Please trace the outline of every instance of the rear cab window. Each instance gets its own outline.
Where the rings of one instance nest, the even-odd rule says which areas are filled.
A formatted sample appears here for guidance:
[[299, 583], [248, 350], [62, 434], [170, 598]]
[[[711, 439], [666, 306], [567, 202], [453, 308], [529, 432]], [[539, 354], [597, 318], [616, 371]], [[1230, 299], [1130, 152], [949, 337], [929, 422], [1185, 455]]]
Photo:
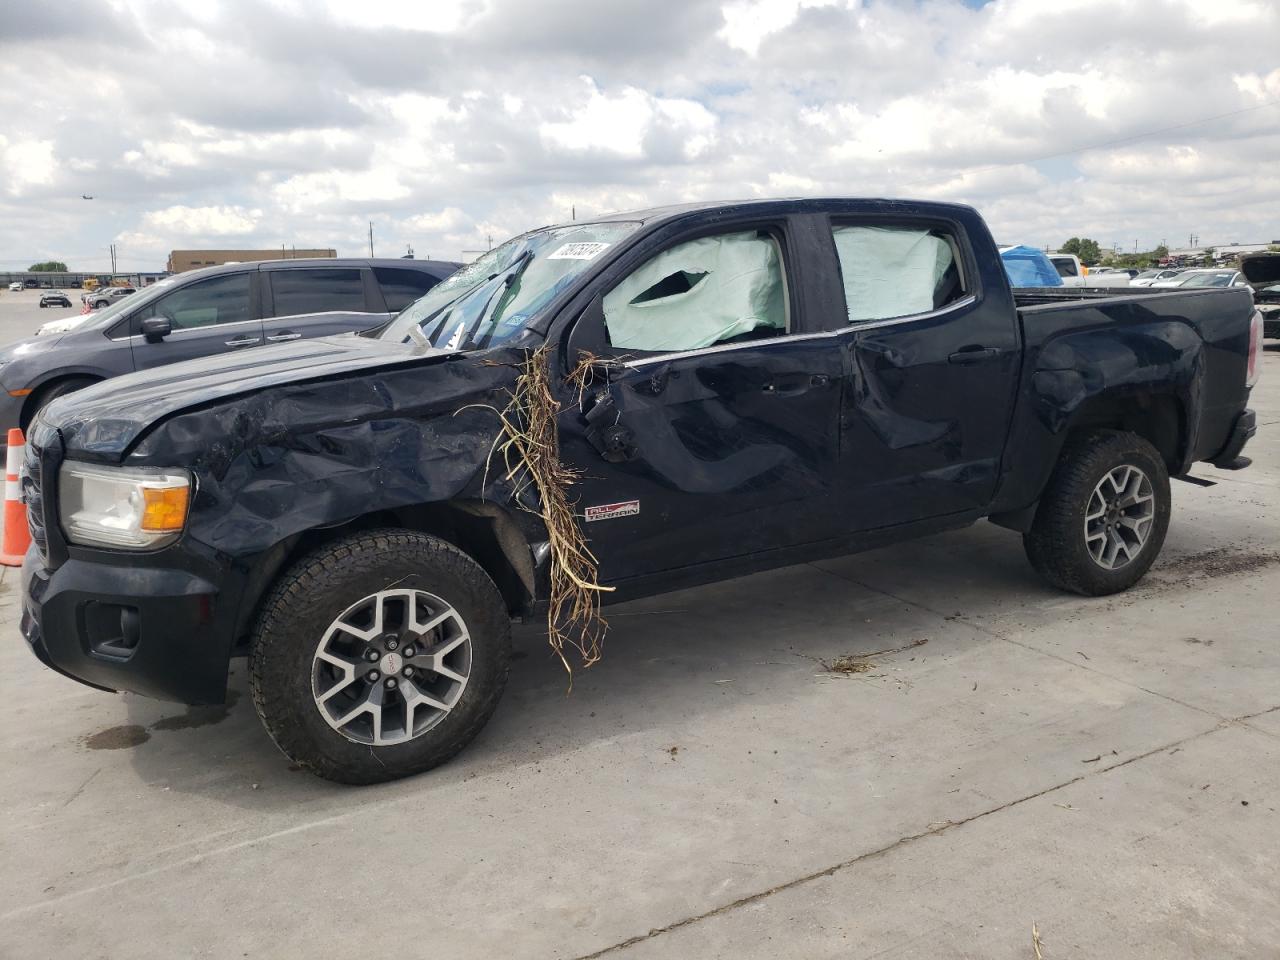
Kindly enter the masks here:
[[1064, 257], [1050, 257], [1051, 260], [1060, 277], [1066, 278], [1079, 276], [1075, 262], [1072, 259]]
[[358, 267], [336, 268], [280, 269], [264, 271], [264, 275], [269, 276], [274, 308], [271, 313], [272, 318], [330, 312], [368, 312], [361, 271]]
[[832, 229], [845, 297], [848, 323], [853, 324], [907, 317], [943, 309], [971, 295], [972, 287], [966, 271], [960, 243], [953, 232], [942, 226], [860, 222], [848, 224], [834, 223]]

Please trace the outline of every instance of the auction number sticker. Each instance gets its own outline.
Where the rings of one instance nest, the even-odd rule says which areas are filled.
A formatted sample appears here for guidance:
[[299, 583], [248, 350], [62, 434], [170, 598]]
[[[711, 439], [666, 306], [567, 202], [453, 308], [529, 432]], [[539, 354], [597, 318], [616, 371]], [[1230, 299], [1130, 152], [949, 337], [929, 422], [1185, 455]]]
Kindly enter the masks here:
[[639, 500], [628, 501], [587, 507], [585, 511], [585, 520], [588, 522], [611, 519], [636, 515], [640, 512]]
[[608, 248], [612, 244], [605, 242], [573, 242], [564, 244], [546, 258], [550, 259], [567, 259], [590, 260]]

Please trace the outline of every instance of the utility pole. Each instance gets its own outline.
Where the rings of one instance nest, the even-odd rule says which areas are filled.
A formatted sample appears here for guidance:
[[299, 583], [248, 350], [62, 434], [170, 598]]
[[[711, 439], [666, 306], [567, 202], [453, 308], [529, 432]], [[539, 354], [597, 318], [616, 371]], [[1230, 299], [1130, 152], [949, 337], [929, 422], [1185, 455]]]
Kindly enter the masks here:
[[117, 259], [116, 246], [114, 243], [110, 245], [111, 270], [113, 277], [117, 270]]
[[374, 256], [373, 227], [373, 221], [369, 221], [369, 254], [372, 259]]
[[576, 221], [576, 205], [571, 205], [571, 221]]

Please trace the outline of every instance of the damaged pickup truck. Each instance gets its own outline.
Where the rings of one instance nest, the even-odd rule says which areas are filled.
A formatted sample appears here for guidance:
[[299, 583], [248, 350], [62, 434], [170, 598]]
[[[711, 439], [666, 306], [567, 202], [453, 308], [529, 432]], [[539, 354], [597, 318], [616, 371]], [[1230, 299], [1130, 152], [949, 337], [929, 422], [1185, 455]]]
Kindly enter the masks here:
[[[364, 784], [429, 770], [465, 747], [494, 711], [507, 679], [511, 620], [546, 612], [568, 537], [588, 547], [592, 595], [613, 602], [961, 527], [984, 517], [1021, 533], [1030, 563], [1054, 586], [1086, 595], [1114, 594], [1140, 579], [1160, 552], [1170, 518], [1169, 480], [1201, 461], [1236, 470], [1256, 426], [1247, 402], [1257, 373], [1262, 327], [1248, 290], [1011, 291], [994, 240], [974, 209], [940, 203], [839, 199], [703, 204], [644, 211], [532, 231], [503, 244], [437, 286], [381, 329], [361, 336], [299, 341], [125, 376], [53, 401], [31, 425], [22, 482], [34, 541], [24, 566], [23, 635], [50, 668], [93, 686], [197, 704], [223, 701], [231, 656], [248, 652], [252, 700], [285, 755], [328, 779]], [[542, 357], [540, 389], [552, 408], [539, 462], [494, 450], [533, 415], [513, 402], [520, 378], [539, 374], [530, 357]], [[571, 507], [569, 531], [547, 521], [547, 501], [555, 494]]]

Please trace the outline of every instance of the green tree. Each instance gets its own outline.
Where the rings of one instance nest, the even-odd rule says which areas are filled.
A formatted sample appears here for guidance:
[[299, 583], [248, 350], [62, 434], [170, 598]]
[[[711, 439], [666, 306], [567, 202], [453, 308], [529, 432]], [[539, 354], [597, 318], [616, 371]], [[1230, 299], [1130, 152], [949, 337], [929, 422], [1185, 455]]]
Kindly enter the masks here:
[[31, 265], [28, 269], [31, 272], [68, 272], [68, 267], [63, 261], [47, 261]]
[[1060, 252], [1074, 254], [1086, 265], [1091, 266], [1098, 264], [1102, 257], [1101, 247], [1094, 239], [1072, 237], [1060, 246]]

